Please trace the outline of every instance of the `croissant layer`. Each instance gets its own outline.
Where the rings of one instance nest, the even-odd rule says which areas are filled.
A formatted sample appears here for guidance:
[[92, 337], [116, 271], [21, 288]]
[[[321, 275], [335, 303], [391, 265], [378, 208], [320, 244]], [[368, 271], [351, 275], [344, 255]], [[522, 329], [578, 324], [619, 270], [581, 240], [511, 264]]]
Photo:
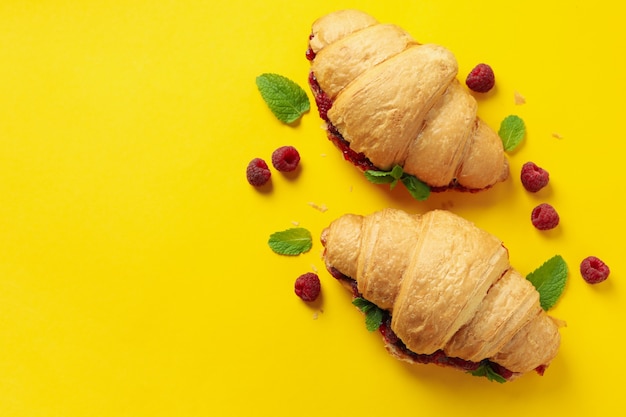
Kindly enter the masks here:
[[449, 357], [476, 363], [487, 360], [518, 374], [547, 367], [557, 354], [560, 341], [559, 324], [540, 307], [539, 295], [534, 286], [509, 264], [508, 252], [499, 239], [457, 215], [445, 210], [434, 210], [420, 215], [389, 208], [365, 216], [347, 214], [333, 221], [322, 233], [325, 265], [329, 270], [355, 280], [357, 293], [391, 315], [390, 329], [411, 352], [420, 355], [432, 355], [442, 352]]
[[508, 177], [508, 164], [499, 136], [478, 117], [476, 99], [457, 81], [458, 65], [453, 53], [441, 46], [432, 44], [420, 44], [399, 26], [380, 23], [367, 14], [356, 10], [341, 10], [321, 17], [313, 23], [308, 55], [311, 62], [311, 86], [322, 116], [328, 124], [329, 135], [339, 135], [355, 153], [364, 155], [379, 170], [388, 170], [397, 165], [435, 189], [454, 187], [473, 190], [485, 189]]

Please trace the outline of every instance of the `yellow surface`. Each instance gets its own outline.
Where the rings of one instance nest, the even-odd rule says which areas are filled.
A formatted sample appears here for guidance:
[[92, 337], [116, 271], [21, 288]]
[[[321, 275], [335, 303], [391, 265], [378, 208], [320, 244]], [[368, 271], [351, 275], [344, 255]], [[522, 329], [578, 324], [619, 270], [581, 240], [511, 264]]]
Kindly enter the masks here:
[[[36, 2], [4, 0], [0, 8], [0, 416], [50, 416], [395, 415], [561, 415], [614, 415], [623, 403], [625, 301], [624, 297], [623, 204], [625, 60], [623, 50], [625, 7], [621, 2], [588, 1], [464, 2], [447, 0], [393, 1], [94, 1], [44, 0]], [[378, 335], [368, 333], [348, 294], [324, 271], [318, 234], [333, 219], [346, 212], [367, 213], [389, 205], [417, 213], [440, 207], [451, 209], [501, 238], [509, 248], [512, 264], [525, 275], [554, 254], [562, 254], [571, 269], [566, 291], [552, 313], [567, 322], [559, 355], [543, 377], [532, 374], [505, 386], [436, 366], [409, 366], [389, 357]], [[254, 77], [264, 72], [278, 72], [306, 87], [308, 63], [303, 57], [312, 20], [327, 12], [344, 7], [362, 8], [385, 22], [399, 23], [422, 42], [437, 42], [453, 50], [459, 61], [461, 79], [479, 61], [493, 65], [498, 88], [479, 99], [480, 115], [495, 129], [508, 113], [523, 117], [529, 131], [521, 148], [510, 156], [511, 180], [482, 194], [443, 193], [420, 204], [399, 187], [393, 191], [368, 183], [327, 141], [314, 107], [296, 126], [281, 125], [267, 109], [256, 89]], [[246, 184], [245, 167], [254, 156], [269, 159], [274, 148], [288, 144], [296, 146], [302, 155], [301, 169], [295, 177], [273, 172], [271, 191], [261, 192]], [[314, 233], [314, 248], [304, 256], [284, 257], [273, 254], [265, 243], [270, 233], [291, 227], [296, 223]], [[551, 172], [551, 186], [534, 196], [524, 191], [518, 179], [521, 165], [531, 159]], [[318, 269], [324, 290], [320, 301], [308, 306], [293, 294], [293, 283], [298, 274]], [[592, 287], [581, 279], [577, 265], [587, 255], [602, 257], [613, 270], [608, 282]], [[531, 208], [542, 201], [554, 204], [561, 216], [561, 226], [548, 233], [535, 230], [529, 220]], [[526, 98], [524, 106], [513, 103], [516, 90]], [[308, 203], [329, 208], [323, 213]]]

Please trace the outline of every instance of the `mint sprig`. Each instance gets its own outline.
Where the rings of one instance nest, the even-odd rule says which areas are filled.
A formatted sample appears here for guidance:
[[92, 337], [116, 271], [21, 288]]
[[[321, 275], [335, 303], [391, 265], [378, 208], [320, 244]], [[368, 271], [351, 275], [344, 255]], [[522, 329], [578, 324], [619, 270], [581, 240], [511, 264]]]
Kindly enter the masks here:
[[507, 380], [493, 369], [490, 362], [485, 360], [480, 363], [480, 365], [477, 369], [472, 371], [468, 371], [471, 375], [475, 376], [486, 377], [490, 381], [501, 383], [505, 383]]
[[525, 136], [526, 131], [524, 122], [518, 115], [510, 115], [502, 120], [498, 133], [502, 141], [505, 152], [510, 152], [517, 148]]
[[560, 255], [555, 255], [544, 263], [534, 271], [528, 274], [526, 278], [530, 281], [540, 294], [540, 303], [542, 308], [546, 311], [554, 306], [564, 291], [568, 273], [568, 268], [566, 263]]
[[412, 175], [405, 174], [401, 179], [402, 182], [414, 199], [421, 201], [425, 200], [429, 197], [430, 193], [430, 187]]
[[359, 297], [353, 300], [352, 303], [354, 305], [365, 314], [365, 319], [366, 327], [368, 331], [372, 332], [378, 329], [382, 323], [383, 317], [383, 310], [381, 309], [375, 304], [363, 298]]
[[399, 182], [402, 182], [413, 198], [422, 201], [427, 199], [430, 194], [430, 187], [421, 181], [415, 176], [405, 173], [400, 165], [396, 165], [389, 171], [366, 170], [364, 174], [367, 180], [375, 184], [390, 184], [390, 189], [393, 190]]
[[282, 255], [295, 256], [309, 251], [312, 246], [312, 235], [307, 229], [299, 227], [300, 228], [292, 228], [271, 234], [268, 241], [270, 248], [276, 253]]
[[396, 188], [395, 187], [404, 174], [403, 169], [400, 165], [395, 165], [390, 171], [386, 171], [368, 170], [364, 172], [365, 177], [371, 182], [375, 184], [383, 184], [390, 183], [390, 189]]
[[306, 112], [310, 110], [310, 101], [305, 91], [295, 82], [281, 75], [272, 73], [266, 73], [259, 75], [256, 79], [256, 84], [262, 97], [274, 115], [281, 121], [287, 124], [291, 124], [300, 118]]

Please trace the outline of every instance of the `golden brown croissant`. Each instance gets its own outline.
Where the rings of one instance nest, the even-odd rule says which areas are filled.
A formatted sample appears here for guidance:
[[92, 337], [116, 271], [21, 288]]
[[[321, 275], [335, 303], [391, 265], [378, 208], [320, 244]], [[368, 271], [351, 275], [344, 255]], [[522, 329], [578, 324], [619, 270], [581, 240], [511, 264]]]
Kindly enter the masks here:
[[560, 344], [559, 323], [541, 309], [538, 290], [509, 264], [508, 253], [500, 240], [466, 220], [448, 211], [436, 210], [419, 215], [389, 208], [366, 216], [347, 214], [335, 220], [321, 233], [325, 264], [330, 273], [350, 289], [355, 297], [364, 299], [384, 310], [385, 318], [379, 328], [390, 353], [409, 362], [432, 363], [448, 365], [470, 371], [486, 365], [507, 381], [534, 369], [541, 375], [556, 355]]
[[456, 78], [458, 67], [455, 57], [445, 48], [432, 44], [419, 44], [407, 33], [396, 25], [378, 23], [372, 16], [356, 10], [342, 10], [321, 17], [313, 23], [307, 56], [311, 63], [309, 83], [314, 94], [320, 115], [327, 123], [328, 136], [343, 152], [345, 157], [363, 170], [387, 171], [398, 165], [403, 167], [403, 172], [414, 176], [436, 191], [452, 188], [477, 191], [490, 187], [508, 177], [508, 164], [499, 135], [477, 116], [477, 102]]

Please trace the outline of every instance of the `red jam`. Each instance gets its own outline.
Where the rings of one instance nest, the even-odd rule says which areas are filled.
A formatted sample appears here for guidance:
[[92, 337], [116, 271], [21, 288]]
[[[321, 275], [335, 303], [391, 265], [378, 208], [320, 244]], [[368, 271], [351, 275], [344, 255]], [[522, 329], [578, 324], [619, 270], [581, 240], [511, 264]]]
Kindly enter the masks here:
[[312, 61], [314, 60], [316, 55], [314, 51], [313, 51], [311, 47], [309, 47], [306, 52], [305, 57], [306, 55], [307, 60]]
[[346, 141], [332, 123], [328, 119], [326, 114], [329, 108], [328, 102], [325, 98], [325, 94], [319, 85], [313, 72], [310, 72], [308, 79], [309, 85], [314, 95], [319, 109], [323, 102], [324, 111], [320, 111], [320, 116], [327, 124], [327, 136], [343, 154], [344, 158], [363, 171], [370, 170], [380, 170], [362, 153], [356, 152], [350, 148], [350, 144]]
[[364, 171], [371, 170], [380, 170], [375, 166], [374, 166], [368, 158], [362, 153], [358, 153], [350, 148], [349, 144], [333, 126], [329, 124], [327, 133], [328, 137], [342, 153], [345, 159], [349, 161], [358, 168]]
[[[310, 45], [309, 46], [305, 55], [307, 59], [307, 60], [312, 61], [315, 59], [316, 54], [312, 49]], [[309, 42], [312, 38], [313, 40], [314, 35], [311, 33], [309, 36]]]

